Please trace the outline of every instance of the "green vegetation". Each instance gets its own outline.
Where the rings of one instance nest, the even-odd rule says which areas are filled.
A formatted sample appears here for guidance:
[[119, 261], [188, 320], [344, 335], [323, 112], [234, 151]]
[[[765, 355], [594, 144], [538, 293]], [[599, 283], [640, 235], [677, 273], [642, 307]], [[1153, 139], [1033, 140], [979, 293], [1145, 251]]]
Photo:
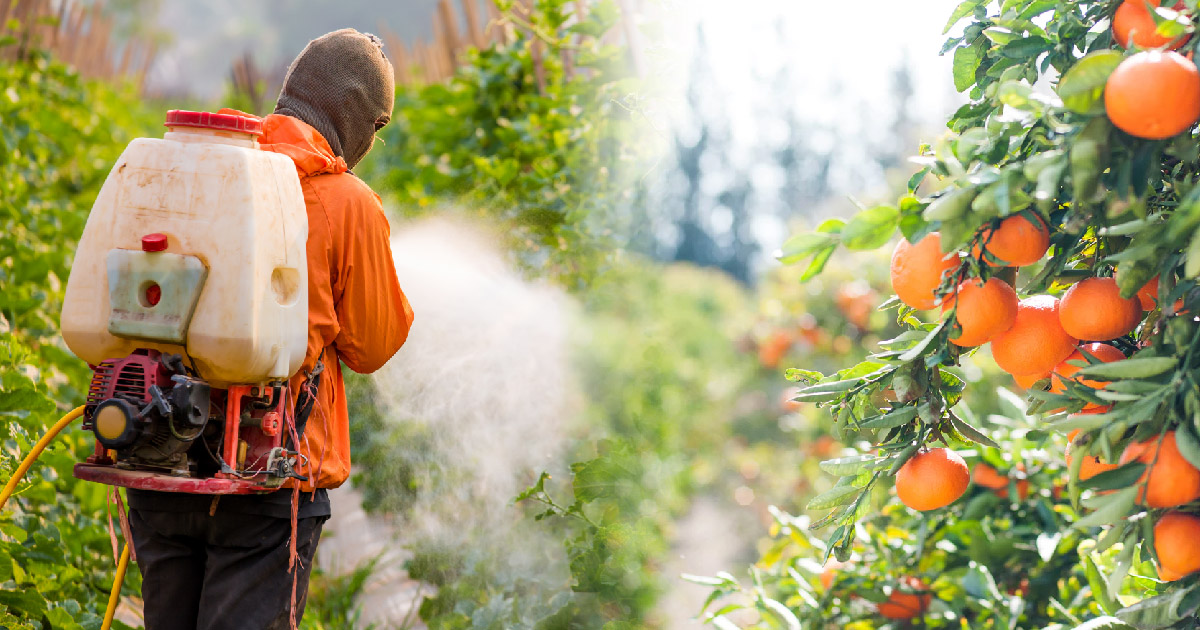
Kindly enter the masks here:
[[[133, 92], [81, 81], [67, 69], [39, 54], [31, 59], [0, 65], [5, 90], [0, 95], [0, 270], [0, 413], [3, 419], [0, 477], [7, 481], [22, 456], [57, 418], [83, 401], [91, 372], [68, 352], [57, 334], [58, 315], [73, 248], [83, 229], [92, 200], [120, 151], [131, 138], [149, 132], [150, 122]], [[109, 536], [105, 487], [75, 482], [70, 468], [90, 451], [94, 443], [81, 434], [65, 432], [34, 465], [0, 519], [0, 626], [16, 630], [49, 628], [98, 629], [112, 584], [115, 562]], [[136, 595], [141, 585], [136, 570], [126, 580], [124, 592]]]
[[[998, 405], [988, 401], [998, 382], [977, 368], [987, 354], [951, 343], [971, 315], [961, 301], [944, 313], [918, 311], [894, 298], [884, 305], [905, 329], [865, 361], [831, 374], [795, 368], [788, 375], [803, 384], [796, 400], [827, 406], [856, 451], [820, 464], [838, 483], [807, 503], [820, 519], [776, 514], [776, 542], [752, 570], [752, 585], [742, 585], [729, 574], [706, 580], [716, 598], [734, 596], [708, 618], [716, 627], [798, 627], [798, 623], [832, 623], [839, 627], [902, 627], [911, 618], [930, 628], [1193, 628], [1200, 601], [1200, 582], [1193, 570], [1163, 570], [1192, 552], [1178, 536], [1166, 545], [1155, 527], [1169, 511], [1193, 513], [1200, 495], [1189, 487], [1200, 463], [1194, 377], [1198, 259], [1195, 127], [1200, 80], [1191, 61], [1179, 61], [1182, 78], [1155, 74], [1159, 67], [1121, 71], [1136, 51], [1123, 51], [1108, 26], [1120, 2], [1021, 0], [999, 3], [970, 0], [959, 5], [945, 29], [963, 28], [943, 49], [954, 54], [954, 83], [972, 99], [947, 122], [953, 133], [921, 151], [925, 165], [897, 204], [868, 208], [847, 221], [830, 220], [784, 245], [784, 263], [806, 263], [808, 277], [817, 276], [835, 249], [880, 249], [898, 230], [911, 244], [937, 233], [941, 252], [954, 254], [951, 272], [933, 279], [938, 299], [950, 299], [969, 278], [1000, 278], [1024, 295], [1061, 297], [1048, 323], [1024, 324], [1070, 344], [1062, 357], [1049, 356], [1048, 343], [1022, 344], [1013, 334], [989, 337], [998, 360], [1019, 346], [1018, 360], [999, 363], [1030, 382], [1027, 402], [1002, 391]], [[889, 480], [934, 443], [957, 449], [969, 462], [989, 464], [1000, 479], [994, 491], [976, 469], [974, 486], [947, 507], [918, 513], [891, 497]], [[991, 234], [1017, 215], [1047, 227], [1049, 250], [1036, 246], [1018, 275], [995, 250]], [[1146, 17], [1164, 39], [1194, 53], [1196, 1]], [[1114, 277], [1116, 288], [1092, 309], [1076, 310], [1067, 301], [1083, 279]], [[1111, 319], [1132, 300], [1135, 318], [1112, 333], [1076, 333], [1080, 313]], [[1080, 340], [1107, 342], [1124, 359], [1104, 366], [1093, 356], [1071, 363], [1067, 354]], [[1154, 84], [1173, 92], [1145, 103], [1153, 110], [1132, 115], [1119, 107], [1122, 95], [1136, 97]], [[822, 562], [843, 561], [831, 585], [819, 585]], [[894, 287], [918, 272], [892, 265]], [[939, 180], [940, 194], [918, 192], [930, 174]], [[883, 617], [899, 601], [909, 601], [911, 614]], [[1178, 121], [1168, 132], [1152, 126], [1156, 116]], [[736, 625], [729, 614], [748, 608], [758, 612]], [[1146, 442], [1152, 454], [1137, 460], [1138, 442]], [[1052, 81], [1052, 93], [1033, 87], [1041, 78]], [[1168, 434], [1179, 449], [1156, 449]], [[1109, 468], [1081, 473], [1084, 461]], [[826, 528], [824, 541], [813, 539], [809, 530]], [[1146, 315], [1134, 295], [1144, 290]]]

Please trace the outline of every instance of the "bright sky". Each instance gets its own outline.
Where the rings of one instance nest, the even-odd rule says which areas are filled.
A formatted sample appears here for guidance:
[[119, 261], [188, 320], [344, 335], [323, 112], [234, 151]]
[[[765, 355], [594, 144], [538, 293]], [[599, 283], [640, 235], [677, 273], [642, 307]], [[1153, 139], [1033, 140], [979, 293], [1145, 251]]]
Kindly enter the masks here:
[[[909, 112], [919, 128], [912, 131], [921, 141], [931, 141], [944, 132], [944, 119], [966, 99], [953, 89], [950, 58], [937, 55], [947, 37], [941, 33], [958, 0], [920, 0], [913, 2], [862, 0], [853, 3], [805, 0], [668, 0], [657, 21], [667, 25], [661, 45], [648, 44], [647, 56], [666, 69], [655, 78], [665, 98], [660, 127], [673, 126], [686, 132], [694, 126], [683, 95], [700, 29], [704, 32], [714, 86], [731, 137], [730, 162], [748, 167], [759, 191], [769, 191], [779, 183], [778, 169], [758, 165], [773, 159], [763, 151], [786, 132], [778, 116], [786, 108], [777, 100], [788, 97], [800, 117], [820, 129], [835, 130], [841, 141], [838, 149], [842, 163], [858, 163], [874, 150], [866, 145], [886, 131], [896, 112], [890, 94], [893, 72], [907, 60], [915, 93]], [[884, 193], [881, 173], [873, 181], [836, 175], [834, 185], [838, 193], [867, 199]], [[765, 216], [755, 230], [768, 252], [783, 240], [788, 228]], [[786, 68], [792, 87], [782, 92], [771, 87], [781, 68]], [[711, 174], [709, 184], [718, 190], [724, 183], [719, 172]]]

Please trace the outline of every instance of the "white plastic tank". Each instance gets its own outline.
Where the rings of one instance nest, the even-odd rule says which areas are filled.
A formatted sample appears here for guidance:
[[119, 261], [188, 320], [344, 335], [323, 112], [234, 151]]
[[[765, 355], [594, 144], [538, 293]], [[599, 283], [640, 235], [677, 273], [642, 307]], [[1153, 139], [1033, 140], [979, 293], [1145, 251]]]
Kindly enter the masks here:
[[286, 156], [257, 149], [262, 127], [258, 119], [231, 115], [173, 110], [167, 114], [165, 138], [135, 138], [120, 156], [100, 191], [87, 222], [70, 272], [61, 320], [62, 335], [70, 350], [90, 364], [126, 356], [141, 347], [179, 354], [213, 385], [258, 384], [290, 377], [300, 369], [307, 346], [307, 215], [295, 164]]

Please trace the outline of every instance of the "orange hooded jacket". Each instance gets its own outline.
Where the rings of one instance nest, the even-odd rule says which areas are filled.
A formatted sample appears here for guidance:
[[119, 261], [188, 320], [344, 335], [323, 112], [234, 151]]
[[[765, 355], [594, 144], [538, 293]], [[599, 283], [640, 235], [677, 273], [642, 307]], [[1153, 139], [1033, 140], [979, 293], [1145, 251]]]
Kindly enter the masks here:
[[[348, 411], [340, 363], [359, 373], [373, 373], [389, 360], [404, 343], [415, 316], [399, 285], [389, 243], [390, 227], [378, 195], [348, 170], [344, 160], [334, 154], [327, 141], [311, 126], [290, 116], [270, 115], [263, 120], [264, 131], [259, 148], [288, 156], [296, 163], [310, 224], [307, 241], [309, 309], [308, 344], [302, 371], [291, 379], [292, 401], [319, 358], [324, 363], [316, 400], [298, 450], [309, 460], [297, 470], [310, 479], [300, 484], [302, 490], [339, 487], [348, 477], [351, 463]], [[232, 110], [220, 110], [224, 113], [246, 114]]]

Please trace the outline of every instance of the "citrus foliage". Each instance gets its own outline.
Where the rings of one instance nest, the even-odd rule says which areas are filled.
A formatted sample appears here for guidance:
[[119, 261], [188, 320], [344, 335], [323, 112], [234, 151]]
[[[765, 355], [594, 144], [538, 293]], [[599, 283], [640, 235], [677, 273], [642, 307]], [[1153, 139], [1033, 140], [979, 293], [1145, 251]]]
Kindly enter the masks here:
[[[951, 133], [920, 153], [923, 166], [897, 205], [869, 208], [847, 221], [834, 219], [784, 244], [784, 263], [807, 262], [805, 277], [818, 275], [837, 248], [878, 249], [898, 230], [905, 240], [897, 251], [901, 262], [932, 241], [951, 264], [891, 265], [898, 298], [885, 305], [908, 330], [884, 343], [869, 360], [831, 375], [792, 369], [789, 376], [804, 383], [797, 400], [827, 405], [835, 416], [834, 430], [860, 442], [862, 453], [823, 463], [839, 484], [808, 503], [811, 509], [832, 510], [810, 526], [832, 526], [825, 544], [817, 545], [788, 529], [796, 546], [844, 561], [875, 563], [876, 575], [915, 576], [931, 582], [935, 597], [923, 617], [931, 627], [1026, 627], [1095, 627], [1190, 628], [1200, 601], [1200, 581], [1190, 564], [1191, 548], [1155, 549], [1155, 530], [1170, 511], [1196, 513], [1200, 475], [1200, 400], [1195, 379], [1200, 328], [1191, 312], [1200, 307], [1200, 189], [1194, 180], [1200, 163], [1194, 128], [1200, 113], [1200, 77], [1193, 62], [1173, 52], [1138, 51], [1137, 40], [1115, 42], [1110, 21], [1118, 7], [1140, 2], [969, 0], [957, 8], [945, 29], [963, 28], [943, 49], [954, 56], [954, 84], [971, 98], [947, 123]], [[868, 500], [919, 453], [936, 445], [1024, 464], [1028, 470], [993, 463], [1030, 488], [1014, 514], [969, 514], [978, 494], [919, 516], [894, 503], [875, 514]], [[978, 417], [970, 412], [975, 391], [961, 366], [977, 360], [986, 341], [998, 364], [1026, 387], [1031, 406], [1017, 415]], [[1010, 329], [964, 346], [953, 343], [969, 333], [964, 288], [995, 278], [1013, 287], [1021, 299]], [[752, 592], [763, 611], [800, 617], [829, 612], [865, 623], [878, 623], [880, 606], [858, 606], [848, 598], [804, 596], [787, 591], [790, 563], [778, 575], [791, 599], [781, 606], [762, 599], [762, 587]], [[1195, 53], [1196, 1], [1147, 11], [1157, 34], [1183, 53]], [[1012, 552], [992, 565], [949, 536], [968, 530], [975, 539], [999, 540], [1022, 536], [1042, 553], [1037, 559]], [[1015, 600], [988, 586], [1005, 573], [1053, 580]], [[1054, 486], [1036, 482], [1038, 471], [1068, 470], [1065, 496], [1057, 500]], [[849, 593], [879, 599], [888, 592], [871, 583]], [[1067, 468], [1059, 435], [1075, 429]], [[919, 185], [932, 174], [942, 191], [929, 196]], [[1025, 235], [1008, 243], [1001, 235], [1016, 222]], [[933, 305], [912, 289], [932, 287]], [[967, 573], [944, 575], [968, 558]], [[1066, 552], [1079, 554], [1065, 565], [1054, 559]], [[941, 314], [918, 311], [940, 303]]]
[[568, 0], [544, 0], [533, 6], [527, 22], [510, 0], [498, 2], [506, 19], [517, 26], [513, 43], [472, 51], [449, 82], [398, 90], [394, 120], [380, 135], [381, 144], [364, 174], [380, 188], [391, 192], [405, 214], [416, 215], [430, 211], [432, 205], [459, 204], [479, 214], [499, 220], [511, 233], [511, 244], [525, 264], [575, 287], [593, 273], [604, 258], [606, 217], [625, 192], [620, 175], [631, 146], [623, 142], [632, 115], [621, 103], [630, 87], [625, 77], [624, 52], [614, 45], [601, 43], [602, 36], [613, 27], [620, 13], [612, 0], [590, 4], [584, 19], [572, 22], [578, 5]]
[[[0, 65], [5, 90], [0, 95], [0, 268], [0, 406], [3, 446], [0, 450], [0, 478], [7, 481], [22, 456], [56, 419], [83, 400], [90, 377], [89, 369], [68, 352], [58, 336], [57, 320], [71, 256], [92, 202], [114, 159], [131, 138], [150, 128], [134, 93], [82, 81], [66, 68], [36, 53], [31, 59]], [[107, 527], [105, 487], [75, 481], [70, 470], [92, 447], [95, 442], [69, 429], [44, 452], [0, 517], [0, 626], [7, 628], [99, 628], [112, 583], [115, 561]], [[124, 591], [135, 594], [140, 586], [136, 570], [130, 572]]]

